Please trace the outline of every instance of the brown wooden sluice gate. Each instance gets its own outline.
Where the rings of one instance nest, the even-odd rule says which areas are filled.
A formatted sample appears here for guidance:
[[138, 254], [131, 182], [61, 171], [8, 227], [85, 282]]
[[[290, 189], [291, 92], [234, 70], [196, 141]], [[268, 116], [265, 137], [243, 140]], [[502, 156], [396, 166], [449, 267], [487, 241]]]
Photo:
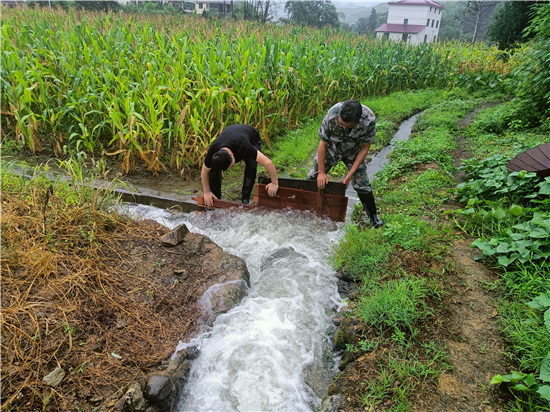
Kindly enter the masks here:
[[[255, 186], [253, 205], [245, 205], [240, 203], [214, 199], [213, 208], [221, 208], [242, 207], [247, 210], [257, 207], [265, 207], [275, 209], [283, 209], [290, 208], [303, 211], [311, 211], [315, 213], [320, 217], [326, 216], [335, 221], [344, 222], [346, 216], [348, 199], [345, 195], [345, 184], [337, 182], [331, 182], [322, 190], [318, 190], [316, 181], [310, 181], [295, 179], [280, 178], [278, 191], [276, 197], [270, 197], [267, 192], [266, 187], [270, 180], [269, 178], [260, 178], [258, 183]], [[199, 206], [204, 206], [204, 202], [203, 197], [199, 196], [194, 198]]]

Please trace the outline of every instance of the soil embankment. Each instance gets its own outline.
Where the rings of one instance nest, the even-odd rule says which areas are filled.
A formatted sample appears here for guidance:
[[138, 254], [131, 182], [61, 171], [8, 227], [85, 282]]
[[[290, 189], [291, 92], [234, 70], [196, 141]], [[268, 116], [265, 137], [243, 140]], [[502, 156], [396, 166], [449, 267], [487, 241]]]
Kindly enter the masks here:
[[[113, 213], [107, 214], [96, 206], [97, 197], [75, 199], [76, 192], [53, 185], [49, 190], [44, 181], [25, 182], [3, 176], [7, 180], [3, 186], [2, 241], [2, 409], [65, 411], [78, 407], [80, 411], [105, 410], [115, 406], [132, 381], [138, 381], [145, 389], [148, 374], [163, 374], [179, 341], [188, 339], [199, 331], [204, 322], [211, 322], [213, 318], [199, 319], [202, 310], [196, 302], [211, 285], [235, 278], [236, 273], [247, 269], [241, 259], [229, 255], [205, 236], [192, 233], [184, 234], [184, 240], [173, 246], [162, 245], [161, 238], [169, 232], [166, 228], [152, 221], [133, 221]], [[226, 307], [217, 306], [211, 311], [214, 316], [232, 308], [226, 301]]]

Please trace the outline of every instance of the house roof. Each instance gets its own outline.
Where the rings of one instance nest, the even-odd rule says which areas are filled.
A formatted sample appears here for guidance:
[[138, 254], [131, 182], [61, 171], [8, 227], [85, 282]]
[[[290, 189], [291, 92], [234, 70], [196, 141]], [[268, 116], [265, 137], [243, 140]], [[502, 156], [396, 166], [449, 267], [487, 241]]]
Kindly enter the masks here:
[[408, 5], [417, 6], [421, 5], [426, 6], [431, 6], [440, 9], [444, 9], [444, 7], [440, 4], [432, 0], [400, 0], [402, 1], [392, 2], [387, 3], [390, 5]]
[[375, 29], [375, 32], [381, 32], [404, 33], [418, 33], [422, 31], [427, 26], [425, 25], [399, 24], [390, 24], [386, 23]]

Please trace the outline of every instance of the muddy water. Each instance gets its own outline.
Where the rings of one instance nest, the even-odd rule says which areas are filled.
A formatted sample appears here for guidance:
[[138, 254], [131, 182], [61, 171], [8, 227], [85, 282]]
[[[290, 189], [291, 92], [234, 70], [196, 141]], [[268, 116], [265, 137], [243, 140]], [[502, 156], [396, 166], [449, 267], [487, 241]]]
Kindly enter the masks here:
[[333, 271], [327, 260], [332, 246], [341, 234], [342, 225], [319, 219], [308, 213], [255, 210], [251, 212], [218, 210], [207, 214], [177, 214], [146, 206], [130, 206], [130, 214], [154, 219], [172, 228], [184, 222], [191, 231], [206, 235], [228, 252], [245, 259], [251, 276], [251, 285], [248, 295], [238, 307], [219, 317], [205, 335], [197, 338], [202, 354], [194, 361], [178, 411], [313, 411], [318, 407], [328, 385], [337, 372], [331, 350], [331, 317], [341, 304]]

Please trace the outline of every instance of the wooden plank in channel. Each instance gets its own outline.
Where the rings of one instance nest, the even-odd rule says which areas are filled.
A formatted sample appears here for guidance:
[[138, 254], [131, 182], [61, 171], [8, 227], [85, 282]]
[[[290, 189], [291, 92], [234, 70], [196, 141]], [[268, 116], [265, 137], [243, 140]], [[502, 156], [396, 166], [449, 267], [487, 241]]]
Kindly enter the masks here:
[[[266, 185], [257, 183], [255, 186], [254, 197], [254, 205], [277, 209], [293, 208], [297, 210], [317, 212], [319, 193], [310, 191], [288, 188], [279, 186], [276, 197], [271, 197], [267, 194]], [[321, 215], [326, 216], [333, 220], [343, 222], [345, 220], [347, 209], [348, 197], [325, 193], [324, 200], [324, 204], [321, 211]]]
[[[317, 181], [315, 180], [309, 180], [286, 178], [278, 178], [279, 187], [284, 187], [288, 188], [304, 190], [314, 192], [318, 192]], [[336, 195], [345, 196], [346, 187], [343, 183], [339, 182], [329, 182], [325, 187], [325, 192], [328, 194], [332, 194]], [[261, 177], [258, 179], [258, 183], [267, 185], [272, 182], [269, 177]]]
[[[246, 210], [250, 210], [254, 208], [254, 205], [247, 205], [237, 202], [230, 201], [217, 199], [213, 199], [213, 204], [212, 208], [224, 209], [228, 209], [234, 207], [241, 207]], [[205, 207], [204, 200], [203, 196], [197, 196], [192, 198], [192, 199], [196, 201], [198, 206]]]
[[323, 213], [323, 211], [325, 204], [325, 188], [318, 190], [317, 203], [317, 216], [321, 217]]

